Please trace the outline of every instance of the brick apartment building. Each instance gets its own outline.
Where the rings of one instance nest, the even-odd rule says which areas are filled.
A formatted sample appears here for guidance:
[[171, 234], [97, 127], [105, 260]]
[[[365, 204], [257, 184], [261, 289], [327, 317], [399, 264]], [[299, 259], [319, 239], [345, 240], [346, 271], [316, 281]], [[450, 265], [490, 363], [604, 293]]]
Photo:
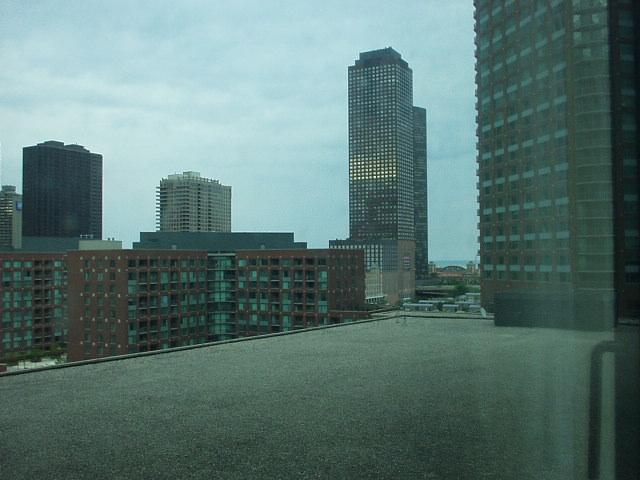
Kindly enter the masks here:
[[207, 253], [203, 251], [173, 250], [120, 250], [96, 251], [71, 251], [67, 253], [68, 277], [68, 310], [69, 314], [68, 359], [72, 361], [148, 351], [207, 342], [208, 336], [206, 289]]
[[308, 250], [253, 250], [237, 252], [237, 304], [236, 335], [249, 336], [351, 321], [367, 317], [367, 312], [358, 311], [365, 302], [364, 263], [364, 253], [359, 250], [312, 249]]
[[0, 254], [1, 277], [0, 296], [1, 300], [0, 349], [0, 358], [15, 355], [19, 355], [36, 350], [49, 351], [54, 345], [64, 343], [65, 320], [65, 291], [66, 287], [64, 253], [34, 253], [14, 252]]
[[83, 249], [42, 253], [0, 252], [2, 313], [0, 358], [31, 353], [34, 349], [46, 351], [66, 342], [69, 361], [75, 361], [163, 349], [248, 336], [350, 321], [369, 317], [361, 309], [364, 304], [364, 252], [353, 250], [292, 249], [249, 250], [221, 253], [209, 253], [205, 250], [151, 249]]

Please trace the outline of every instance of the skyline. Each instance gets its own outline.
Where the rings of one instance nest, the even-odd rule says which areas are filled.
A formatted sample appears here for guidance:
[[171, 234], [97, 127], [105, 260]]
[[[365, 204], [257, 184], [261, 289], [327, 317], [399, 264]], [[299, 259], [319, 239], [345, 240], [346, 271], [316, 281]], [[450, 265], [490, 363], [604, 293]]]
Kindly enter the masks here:
[[347, 69], [360, 52], [393, 46], [414, 70], [414, 103], [427, 109], [430, 259], [474, 258], [477, 250], [473, 4], [460, 0], [443, 6], [436, 2], [403, 2], [401, 9], [377, 1], [363, 12], [356, 6], [327, 2], [319, 9], [291, 2], [266, 3], [246, 2], [232, 5], [211, 5], [197, 1], [177, 4], [141, 2], [133, 6], [122, 2], [32, 2], [26, 5], [10, 1], [0, 6], [0, 25], [4, 33], [0, 59], [5, 67], [0, 76], [0, 85], [6, 94], [0, 101], [0, 140], [2, 144], [2, 183], [16, 185], [22, 194], [22, 147], [50, 140], [78, 143], [104, 156], [104, 236], [117, 238], [130, 245], [141, 231], [155, 231], [155, 188], [162, 177], [192, 169], [233, 187], [232, 231], [290, 231], [311, 247], [326, 247], [329, 240], [348, 237], [348, 176]]

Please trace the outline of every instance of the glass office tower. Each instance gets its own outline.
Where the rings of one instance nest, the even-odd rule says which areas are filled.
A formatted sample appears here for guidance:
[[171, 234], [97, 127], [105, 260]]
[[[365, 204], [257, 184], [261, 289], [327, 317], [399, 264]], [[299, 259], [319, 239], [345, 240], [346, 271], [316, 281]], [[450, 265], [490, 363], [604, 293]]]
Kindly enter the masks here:
[[381, 265], [369, 256], [365, 266], [368, 272], [382, 270], [383, 292], [388, 301], [394, 302], [413, 296], [415, 292], [415, 279], [426, 275], [428, 270], [427, 220], [426, 109], [413, 106], [412, 71], [398, 52], [389, 47], [361, 53], [353, 66], [348, 67], [349, 124], [349, 205], [350, 239], [330, 241], [330, 248], [359, 248], [380, 253], [385, 258], [395, 260]]
[[76, 237], [87, 235], [97, 239], [102, 239], [102, 155], [91, 152], [81, 145], [71, 144], [66, 145], [57, 141], [47, 141], [36, 145], [23, 148], [23, 235], [42, 237]]
[[[515, 310], [509, 313], [527, 317], [527, 309], [548, 309], [548, 314], [560, 317], [568, 302], [573, 312], [584, 311], [593, 322], [608, 325], [612, 317], [637, 317], [640, 309], [638, 222], [638, 149], [637, 138], [638, 102], [637, 88], [638, 68], [638, 4], [629, 0], [526, 0], [475, 0], [479, 214], [483, 301], [499, 313], [502, 305]], [[580, 323], [580, 315], [564, 315]]]
[[349, 186], [350, 238], [385, 238], [401, 240], [414, 240], [414, 191], [413, 182], [414, 168], [412, 71], [399, 53], [389, 48], [360, 53], [358, 60], [348, 70], [349, 120]]

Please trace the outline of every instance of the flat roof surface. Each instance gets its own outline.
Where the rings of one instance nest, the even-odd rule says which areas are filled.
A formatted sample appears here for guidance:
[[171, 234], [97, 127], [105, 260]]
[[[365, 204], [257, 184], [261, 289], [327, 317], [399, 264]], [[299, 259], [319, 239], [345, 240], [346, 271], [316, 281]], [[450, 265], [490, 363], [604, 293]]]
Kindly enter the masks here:
[[500, 327], [487, 320], [405, 317], [163, 354], [0, 378], [0, 473], [5, 479], [421, 479], [560, 479], [587, 478], [588, 356], [593, 345], [610, 337], [605, 333]]

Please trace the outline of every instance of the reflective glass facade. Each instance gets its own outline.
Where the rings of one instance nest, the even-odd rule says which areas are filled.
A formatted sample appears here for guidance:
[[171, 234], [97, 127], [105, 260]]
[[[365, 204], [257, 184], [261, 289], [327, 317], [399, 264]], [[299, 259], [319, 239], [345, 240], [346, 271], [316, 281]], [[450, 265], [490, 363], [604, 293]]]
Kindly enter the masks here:
[[637, 185], [638, 181], [637, 114], [637, 8], [631, 1], [579, 0], [548, 0], [533, 2], [518, 0], [476, 0], [476, 29], [479, 208], [483, 301], [491, 305], [497, 292], [513, 290], [542, 290], [586, 292], [606, 305], [617, 305], [619, 315], [638, 315], [638, 275], [628, 274], [638, 271]]

